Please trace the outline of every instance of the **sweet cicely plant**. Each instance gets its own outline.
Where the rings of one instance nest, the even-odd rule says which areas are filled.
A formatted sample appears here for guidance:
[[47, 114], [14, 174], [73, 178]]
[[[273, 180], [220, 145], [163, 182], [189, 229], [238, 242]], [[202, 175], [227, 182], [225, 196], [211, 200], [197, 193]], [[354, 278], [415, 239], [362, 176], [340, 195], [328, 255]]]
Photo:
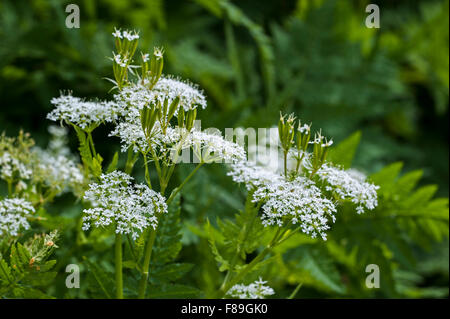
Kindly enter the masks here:
[[[78, 230], [86, 234], [80, 241], [89, 242], [91, 234], [114, 234], [114, 243], [109, 242], [114, 253], [115, 298], [146, 298], [151, 296], [154, 276], [161, 276], [154, 266], [154, 249], [166, 234], [160, 229], [165, 225], [178, 222], [169, 208], [179, 200], [185, 186], [203, 165], [220, 162], [227, 165], [228, 174], [234, 182], [245, 185], [247, 198], [244, 209], [237, 214], [235, 220], [217, 221], [219, 231], [207, 222], [204, 229], [213, 253], [221, 271], [226, 271], [222, 284], [213, 292], [205, 292], [207, 297], [224, 298], [261, 298], [275, 294], [262, 278], [250, 284], [248, 276], [260, 268], [274, 249], [298, 232], [325, 240], [332, 224], [338, 216], [338, 206], [345, 202], [352, 202], [358, 215], [377, 206], [377, 186], [369, 182], [363, 174], [355, 170], [346, 170], [326, 160], [332, 141], [325, 138], [320, 131], [313, 134], [310, 125], [303, 124], [293, 115], [281, 115], [275, 141], [281, 165], [264, 165], [248, 158], [243, 146], [219, 135], [202, 131], [196, 126], [197, 114], [207, 107], [207, 99], [198, 86], [173, 76], [163, 74], [164, 58], [162, 49], [156, 47], [152, 54], [142, 53], [136, 58], [139, 36], [136, 32], [114, 30], [115, 48], [112, 58], [114, 93], [112, 101], [86, 101], [67, 92], [51, 101], [55, 108], [48, 114], [48, 119], [64, 124], [74, 129], [79, 140], [80, 164], [70, 158], [67, 151], [52, 154], [41, 150], [25, 156], [15, 149], [28, 147], [23, 137], [17, 142], [3, 138], [0, 144], [0, 172], [8, 184], [9, 196], [0, 202], [0, 235], [6, 234], [12, 238], [19, 235], [21, 229], [30, 228], [29, 220], [43, 204], [68, 189], [84, 202]], [[120, 139], [122, 152], [127, 154], [124, 169], [119, 169], [119, 151], [108, 166], [104, 167], [103, 158], [95, 147], [93, 131], [104, 124], [115, 125], [108, 136]], [[174, 186], [174, 173], [186, 159], [197, 164], [179, 185]], [[32, 196], [24, 190], [40, 183], [46, 185], [45, 195], [39, 192]], [[137, 183], [132, 175], [142, 168], [145, 183]], [[65, 138], [65, 128], [51, 128], [56, 135]], [[216, 232], [221, 233], [225, 239], [218, 246]], [[41, 175], [30, 172], [37, 169], [45, 170]], [[253, 260], [248, 260], [248, 255], [257, 251]], [[160, 258], [159, 263], [164, 264], [170, 257]], [[130, 254], [125, 261], [124, 246]], [[54, 168], [51, 163], [61, 163]], [[140, 159], [143, 165], [136, 165]]]

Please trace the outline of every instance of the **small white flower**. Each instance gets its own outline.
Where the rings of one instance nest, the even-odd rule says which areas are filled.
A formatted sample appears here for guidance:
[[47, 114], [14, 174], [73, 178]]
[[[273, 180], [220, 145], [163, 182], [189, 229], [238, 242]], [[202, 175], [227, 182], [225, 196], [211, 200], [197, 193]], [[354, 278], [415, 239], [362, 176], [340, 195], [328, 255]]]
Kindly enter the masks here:
[[366, 181], [366, 176], [354, 169], [346, 170], [334, 167], [327, 163], [320, 168], [317, 173], [320, 179], [328, 183], [330, 189], [335, 193], [343, 200], [350, 200], [352, 203], [357, 204], [357, 213], [361, 213], [364, 212], [364, 207], [369, 210], [373, 209], [378, 205], [377, 198], [377, 191], [380, 187]]
[[133, 122], [124, 121], [117, 124], [115, 128], [108, 136], [118, 136], [121, 141], [121, 151], [126, 152], [129, 147], [133, 147], [134, 152], [142, 151], [147, 150], [148, 146], [147, 140], [143, 130], [141, 124], [131, 123]]
[[121, 31], [115, 28], [114, 31], [115, 29], [114, 33], [111, 34], [116, 38], [118, 38], [122, 39], [123, 37]]
[[333, 145], [333, 140], [329, 139], [331, 140], [327, 141], [320, 146], [324, 147], [329, 147]]
[[126, 38], [129, 42], [130, 40], [130, 42], [134, 40], [139, 39], [139, 35], [134, 30], [133, 34], [131, 31], [125, 30], [122, 34], [124, 38]]
[[90, 102], [73, 96], [70, 93], [66, 95], [63, 94], [59, 97], [51, 99], [51, 103], [56, 107], [47, 115], [48, 119], [55, 121], [65, 121], [69, 123], [74, 124], [84, 129], [90, 128], [93, 124], [96, 126], [104, 122], [112, 122], [116, 120], [122, 111], [117, 103], [109, 101]]
[[245, 161], [241, 161], [230, 165], [231, 170], [226, 174], [232, 177], [233, 181], [237, 183], [244, 183], [247, 189], [249, 190], [268, 185], [268, 184], [282, 180], [281, 176], [272, 171]]
[[312, 181], [300, 176], [292, 181], [277, 181], [261, 187], [257, 188], [253, 195], [253, 202], [263, 202], [262, 206], [263, 214], [261, 218], [264, 226], [274, 225], [281, 226], [287, 223], [298, 224], [302, 232], [309, 235], [314, 238], [319, 235], [326, 241], [326, 231], [330, 228], [329, 221], [335, 222], [336, 207], [332, 201], [323, 196], [320, 190]]
[[152, 190], [143, 184], [132, 184], [133, 177], [119, 171], [115, 171], [108, 174], [102, 174], [99, 183], [90, 184], [84, 196], [85, 200], [91, 202], [93, 207], [88, 209], [83, 210], [84, 215], [83, 220], [83, 230], [88, 230], [91, 226], [98, 227], [106, 227], [112, 225], [115, 227], [115, 232], [119, 234], [130, 234], [135, 240], [143, 230], [149, 227], [157, 228], [157, 215], [163, 213], [167, 213], [167, 207], [164, 197]]
[[56, 188], [62, 191], [66, 190], [67, 187], [76, 187], [84, 182], [84, 176], [80, 166], [76, 161], [62, 154], [56, 154], [36, 147], [33, 151], [37, 154], [38, 160], [38, 165], [43, 174], [45, 179], [44, 182], [48, 185]]
[[21, 179], [27, 179], [31, 178], [33, 172], [30, 168], [15, 157], [11, 155], [7, 150], [0, 157], [0, 178], [6, 180], [10, 180], [14, 178]]
[[162, 48], [159, 48], [155, 47], [154, 49], [154, 53], [153, 53], [154, 55], [158, 60], [163, 58], [163, 54], [164, 52]]
[[267, 296], [273, 295], [276, 292], [270, 287], [265, 285], [268, 281], [264, 281], [260, 278], [256, 281], [248, 285], [238, 284], [233, 286], [226, 294], [233, 298], [246, 299], [263, 299]]
[[311, 128], [311, 125], [304, 124], [304, 125], [298, 128], [298, 131], [301, 133], [310, 132]]
[[262, 209], [263, 213], [261, 218], [264, 226], [274, 225], [281, 226], [287, 223], [298, 224], [303, 232], [314, 238], [319, 235], [326, 241], [326, 232], [329, 228], [329, 221], [335, 222], [336, 207], [333, 202], [325, 197], [317, 186], [310, 180], [305, 177], [299, 176], [295, 179], [291, 181], [286, 180], [284, 176], [260, 166], [245, 162], [240, 162], [230, 165], [231, 169], [227, 175], [231, 176], [235, 182], [244, 183], [249, 191], [253, 191], [253, 196], [252, 201], [256, 203], [262, 203]]
[[147, 52], [146, 54], [142, 54], [142, 59], [144, 63], [148, 62], [149, 60], [149, 55]]
[[113, 58], [114, 60], [117, 64], [121, 64], [122, 63], [121, 59], [121, 55], [119, 54], [116, 55], [113, 51]]
[[246, 157], [245, 150], [238, 144], [224, 139], [220, 134], [212, 134], [196, 130], [193, 130], [189, 135], [187, 139], [187, 143], [192, 146], [194, 153], [198, 158], [207, 163], [215, 162], [224, 160], [226, 163], [230, 163], [244, 160]]
[[31, 203], [23, 199], [19, 198], [6, 198], [0, 202], [0, 236], [4, 236], [6, 235], [13, 236], [17, 236], [21, 229], [29, 229], [30, 226], [28, 222], [26, 217], [31, 214], [35, 212], [35, 210]]

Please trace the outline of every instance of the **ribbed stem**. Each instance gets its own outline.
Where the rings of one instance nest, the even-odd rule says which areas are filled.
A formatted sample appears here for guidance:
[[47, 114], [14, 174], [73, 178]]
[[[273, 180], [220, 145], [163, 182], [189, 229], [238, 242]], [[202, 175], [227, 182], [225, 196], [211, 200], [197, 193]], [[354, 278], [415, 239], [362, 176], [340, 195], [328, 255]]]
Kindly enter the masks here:
[[138, 298], [142, 300], [145, 296], [148, 278], [149, 278], [149, 270], [152, 252], [152, 251], [156, 236], [156, 229], [154, 229], [150, 228], [149, 232], [149, 236], [145, 250], [144, 260], [142, 270], [143, 270], [139, 284]]

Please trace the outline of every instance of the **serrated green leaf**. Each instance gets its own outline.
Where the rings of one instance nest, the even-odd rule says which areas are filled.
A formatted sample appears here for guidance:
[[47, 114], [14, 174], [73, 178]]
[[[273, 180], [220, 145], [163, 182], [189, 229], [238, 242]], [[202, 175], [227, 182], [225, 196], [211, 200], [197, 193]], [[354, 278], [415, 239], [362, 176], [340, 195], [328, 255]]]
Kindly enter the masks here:
[[180, 202], [180, 195], [178, 194], [174, 200], [170, 203], [167, 214], [161, 215], [159, 219], [156, 237], [152, 253], [152, 264], [162, 264], [173, 261], [178, 255], [182, 247], [180, 229], [181, 231], [180, 218], [180, 213], [181, 209]]
[[156, 279], [160, 281], [164, 281], [169, 282], [177, 280], [182, 277], [186, 274], [193, 268], [194, 264], [184, 263], [172, 263], [153, 269], [151, 272], [152, 279]]
[[0, 259], [0, 280], [1, 280], [6, 284], [12, 283], [14, 279], [14, 278], [11, 273], [11, 269], [8, 265], [4, 259]]
[[403, 197], [404, 196], [408, 195], [411, 190], [416, 187], [416, 186], [418, 182], [421, 178], [423, 174], [423, 170], [416, 170], [411, 172], [410, 172], [400, 177], [396, 182], [394, 187], [391, 191], [396, 193]]
[[94, 278], [97, 285], [101, 290], [103, 293], [105, 297], [110, 299], [112, 295], [111, 295], [115, 290], [115, 286], [113, 281], [114, 275], [106, 271], [98, 266], [97, 264], [90, 261], [86, 258], [84, 258], [84, 262], [85, 262], [88, 268], [90, 273]]
[[376, 173], [370, 176], [370, 180], [371, 179], [373, 183], [380, 186], [382, 191], [385, 189], [389, 189], [394, 183], [400, 173], [403, 166], [403, 162], [397, 162], [384, 167], [383, 169]]
[[345, 288], [342, 284], [339, 273], [335, 266], [331, 257], [325, 249], [312, 245], [304, 245], [290, 251], [283, 256], [284, 262], [283, 271], [288, 280], [294, 283], [304, 282], [305, 285], [311, 285], [326, 291], [332, 291], [339, 294], [345, 293]]
[[27, 274], [21, 281], [21, 283], [35, 287], [47, 286], [48, 285], [52, 283], [57, 274], [57, 272], [42, 272], [38, 271], [40, 272], [32, 272]]
[[206, 226], [208, 237], [208, 241], [211, 251], [214, 256], [215, 260], [219, 263], [219, 271], [223, 272], [231, 268], [230, 267], [229, 261], [224, 258], [219, 252], [218, 248], [217, 248], [213, 230], [213, 228], [210, 224], [209, 220], [207, 220]]

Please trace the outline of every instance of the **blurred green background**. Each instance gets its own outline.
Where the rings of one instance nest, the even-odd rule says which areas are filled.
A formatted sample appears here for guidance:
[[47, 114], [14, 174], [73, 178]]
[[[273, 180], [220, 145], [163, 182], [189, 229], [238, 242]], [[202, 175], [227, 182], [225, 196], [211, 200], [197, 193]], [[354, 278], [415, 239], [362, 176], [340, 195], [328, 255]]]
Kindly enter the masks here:
[[[112, 56], [113, 44], [112, 33], [114, 26], [140, 30], [140, 51], [152, 51], [153, 46], [163, 46], [166, 53], [165, 73], [175, 74], [199, 84], [208, 96], [208, 108], [199, 113], [203, 127], [269, 127], [277, 123], [279, 111], [294, 112], [303, 121], [312, 122], [315, 128], [322, 128], [324, 134], [339, 142], [358, 130], [362, 131], [362, 140], [353, 165], [368, 173], [376, 172], [390, 162], [403, 161], [405, 171], [421, 168], [425, 171], [421, 184], [438, 184], [440, 196], [448, 197], [449, 35], [449, 1], [376, 1], [381, 10], [381, 29], [369, 29], [364, 26], [366, 5], [374, 1], [293, 0], [265, 1], [244, 0], [236, 1], [204, 0], [104, 0], [90, 1], [2, 0], [0, 8], [0, 130], [14, 136], [21, 128], [32, 133], [38, 144], [45, 145], [48, 137], [46, 114], [51, 110], [50, 99], [58, 95], [60, 90], [73, 90], [75, 96], [109, 98], [110, 83], [102, 77], [113, 77], [108, 56]], [[448, 283], [448, 243], [436, 250], [438, 257], [427, 262], [441, 265], [426, 280]], [[81, 14], [81, 26], [78, 30], [65, 28], [65, 6], [70, 3], [79, 4]], [[199, 176], [209, 181], [209, 194], [222, 187], [234, 189], [227, 177], [207, 177]], [[110, 143], [100, 143], [108, 136], [106, 130], [96, 136], [102, 154], [112, 155], [115, 150]], [[189, 202], [200, 204], [205, 212], [213, 205], [200, 197], [189, 200], [185, 209], [189, 212]], [[228, 210], [223, 197], [213, 207], [222, 206], [217, 212]], [[188, 248], [195, 240], [186, 235], [183, 239]], [[212, 166], [209, 171], [221, 170]]]

